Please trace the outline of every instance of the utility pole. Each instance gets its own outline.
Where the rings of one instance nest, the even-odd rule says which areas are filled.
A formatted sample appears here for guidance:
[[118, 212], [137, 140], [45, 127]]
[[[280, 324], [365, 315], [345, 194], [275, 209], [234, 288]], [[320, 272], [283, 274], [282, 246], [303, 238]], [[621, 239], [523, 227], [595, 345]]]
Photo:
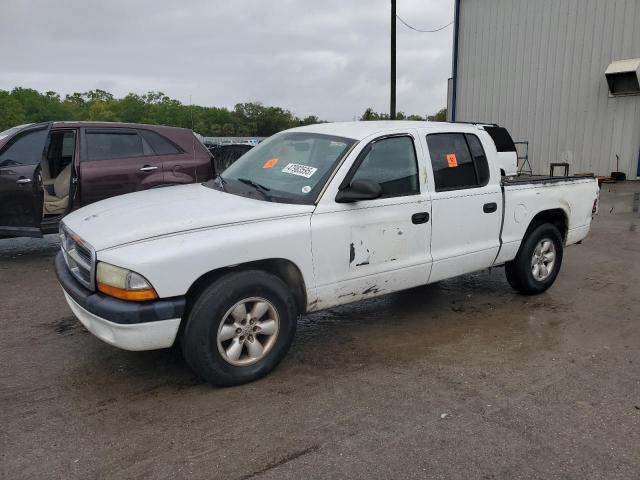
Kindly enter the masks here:
[[391, 46], [390, 77], [390, 119], [394, 120], [396, 117], [396, 0], [391, 0]]

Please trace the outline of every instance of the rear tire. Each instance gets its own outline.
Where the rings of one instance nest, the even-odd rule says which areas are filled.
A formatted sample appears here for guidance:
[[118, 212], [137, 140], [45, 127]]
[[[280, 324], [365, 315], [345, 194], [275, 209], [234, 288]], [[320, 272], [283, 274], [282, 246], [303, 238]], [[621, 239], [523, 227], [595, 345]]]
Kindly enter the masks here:
[[554, 282], [559, 272], [563, 257], [563, 246], [561, 234], [555, 226], [549, 223], [545, 223], [532, 228], [525, 237], [515, 259], [505, 264], [505, 271], [507, 279], [512, 288], [525, 295], [533, 295], [541, 293], [548, 289]]
[[229, 386], [247, 383], [263, 377], [276, 367], [288, 351], [295, 334], [297, 315], [294, 298], [289, 289], [280, 278], [263, 271], [249, 270], [227, 274], [217, 280], [199, 295], [190, 311], [181, 340], [182, 351], [187, 362], [198, 375], [214, 385]]

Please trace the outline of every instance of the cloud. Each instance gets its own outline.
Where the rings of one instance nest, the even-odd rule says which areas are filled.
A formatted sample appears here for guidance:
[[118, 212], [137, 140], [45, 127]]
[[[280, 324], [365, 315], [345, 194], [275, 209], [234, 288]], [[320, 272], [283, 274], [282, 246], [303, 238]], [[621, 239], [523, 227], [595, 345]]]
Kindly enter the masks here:
[[[3, 0], [3, 13], [0, 19], [0, 40], [3, 46], [0, 90], [22, 85], [43, 91], [54, 90], [63, 94], [97, 88], [107, 89], [117, 96], [159, 90], [186, 103], [192, 98], [195, 104], [232, 107], [237, 102], [258, 101], [287, 108], [300, 116], [315, 114], [330, 120], [349, 120], [370, 106], [379, 111], [388, 111], [389, 59], [389, 0], [322, 1], [302, 0], [171, 1], [91, 0]], [[398, 23], [398, 109], [410, 113], [433, 113], [446, 105], [446, 83], [451, 71], [452, 28], [429, 34], [415, 33]], [[439, 27], [452, 20], [453, 0], [398, 0], [398, 14], [419, 28]]]

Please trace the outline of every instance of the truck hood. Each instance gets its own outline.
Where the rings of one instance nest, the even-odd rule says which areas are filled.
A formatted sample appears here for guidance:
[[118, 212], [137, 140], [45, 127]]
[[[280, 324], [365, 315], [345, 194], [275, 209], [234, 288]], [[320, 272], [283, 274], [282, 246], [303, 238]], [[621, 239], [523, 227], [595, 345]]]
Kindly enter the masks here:
[[197, 184], [153, 189], [115, 197], [86, 206], [66, 216], [63, 221], [66, 226], [92, 246], [96, 251], [150, 238], [193, 230], [295, 215], [310, 214], [314, 209], [315, 205], [307, 205], [276, 203], [248, 198], [223, 192]]

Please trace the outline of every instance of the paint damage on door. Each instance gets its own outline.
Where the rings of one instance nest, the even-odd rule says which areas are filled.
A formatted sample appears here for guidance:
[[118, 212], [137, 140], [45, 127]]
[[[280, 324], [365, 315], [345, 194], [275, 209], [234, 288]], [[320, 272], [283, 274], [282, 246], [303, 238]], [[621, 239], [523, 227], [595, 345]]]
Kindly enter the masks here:
[[351, 241], [349, 249], [350, 268], [379, 264], [394, 261], [408, 252], [408, 236], [405, 232], [410, 225], [394, 224], [378, 224], [351, 228]]

